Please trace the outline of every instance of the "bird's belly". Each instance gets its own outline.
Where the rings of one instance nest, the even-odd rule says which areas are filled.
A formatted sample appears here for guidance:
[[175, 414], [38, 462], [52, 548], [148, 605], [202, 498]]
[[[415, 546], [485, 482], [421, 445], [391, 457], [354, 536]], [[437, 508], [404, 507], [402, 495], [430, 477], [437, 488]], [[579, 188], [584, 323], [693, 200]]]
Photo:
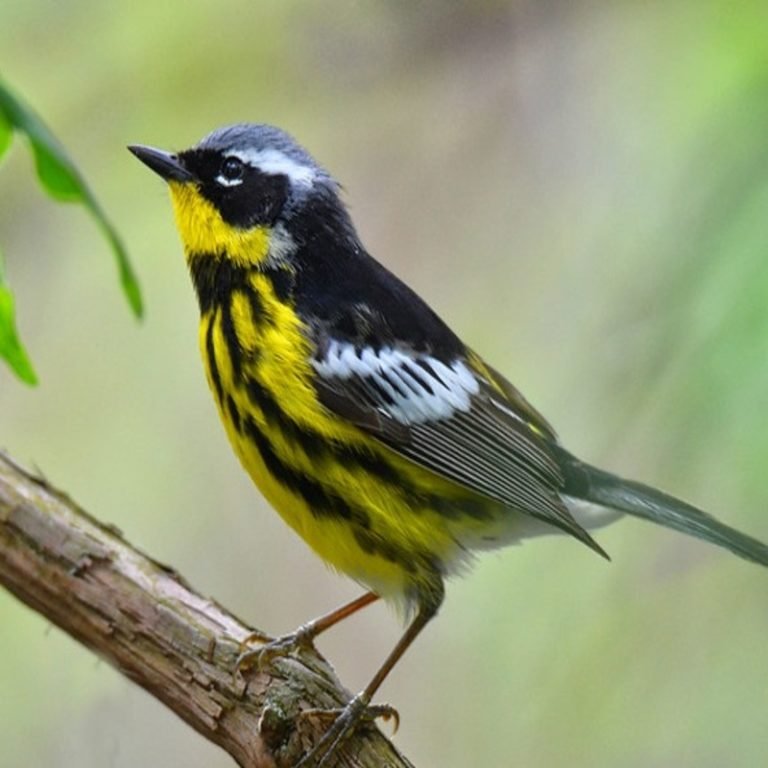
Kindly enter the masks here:
[[333, 495], [315, 479], [298, 473], [291, 476], [277, 467], [271, 449], [256, 445], [252, 437], [236, 435], [232, 441], [236, 452], [244, 467], [264, 497], [290, 527], [331, 567], [346, 574], [382, 596], [397, 599], [407, 594], [412, 574], [408, 562], [393, 552], [383, 553], [370, 536], [371, 518], [370, 512], [360, 505], [352, 511], [350, 504], [339, 495]]
[[[307, 433], [298, 438], [295, 425], [289, 428], [264, 417], [249, 399], [241, 408], [250, 412], [246, 419], [235, 420], [222, 413], [227, 432], [240, 461], [268, 502], [325, 562], [386, 598], [407, 602], [436, 579], [461, 569], [470, 559], [472, 549], [491, 547], [510, 542], [510, 531], [525, 522], [518, 515], [487, 500], [474, 497], [382, 447], [371, 451]], [[240, 401], [242, 393], [235, 394], [234, 401]]]

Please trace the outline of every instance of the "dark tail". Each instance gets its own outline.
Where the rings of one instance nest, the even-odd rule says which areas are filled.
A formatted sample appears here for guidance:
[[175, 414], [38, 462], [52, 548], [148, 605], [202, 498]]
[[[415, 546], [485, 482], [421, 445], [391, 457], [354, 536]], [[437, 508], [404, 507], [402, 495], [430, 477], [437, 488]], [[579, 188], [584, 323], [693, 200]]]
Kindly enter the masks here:
[[768, 567], [768, 546], [722, 523], [713, 517], [695, 507], [653, 488], [634, 481], [626, 480], [582, 462], [557, 445], [556, 453], [565, 478], [563, 494], [627, 513], [699, 538], [726, 549], [743, 558]]

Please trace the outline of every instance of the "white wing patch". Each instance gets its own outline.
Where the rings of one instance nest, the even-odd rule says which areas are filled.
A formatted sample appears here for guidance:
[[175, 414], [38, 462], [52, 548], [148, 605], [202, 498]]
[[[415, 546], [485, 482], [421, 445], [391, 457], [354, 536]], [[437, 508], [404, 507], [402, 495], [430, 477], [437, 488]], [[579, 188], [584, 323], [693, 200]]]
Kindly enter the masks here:
[[376, 350], [369, 347], [357, 348], [352, 344], [332, 339], [323, 360], [312, 360], [316, 373], [327, 379], [355, 380], [378, 408], [403, 425], [421, 424], [450, 418], [456, 411], [469, 412], [472, 396], [479, 392], [479, 383], [468, 367], [458, 359], [449, 366], [429, 355], [418, 355], [387, 347]]
[[305, 186], [311, 186], [316, 177], [316, 168], [303, 164], [276, 149], [255, 150], [251, 149], [242, 149], [228, 153], [228, 156], [236, 157], [245, 163], [267, 174], [287, 176], [293, 183]]

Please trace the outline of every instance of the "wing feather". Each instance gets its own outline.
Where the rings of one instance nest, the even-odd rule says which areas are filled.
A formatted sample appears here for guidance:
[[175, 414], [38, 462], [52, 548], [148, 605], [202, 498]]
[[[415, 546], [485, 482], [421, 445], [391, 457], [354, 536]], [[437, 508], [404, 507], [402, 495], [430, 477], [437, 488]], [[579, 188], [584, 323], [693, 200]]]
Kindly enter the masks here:
[[326, 407], [361, 428], [402, 456], [478, 494], [562, 528], [602, 553], [600, 548], [572, 517], [559, 495], [564, 481], [550, 443], [556, 439], [550, 427], [513, 387], [493, 370], [464, 358], [445, 361], [432, 355], [403, 348], [362, 346], [332, 338], [317, 346], [318, 355], [313, 361], [317, 394]]

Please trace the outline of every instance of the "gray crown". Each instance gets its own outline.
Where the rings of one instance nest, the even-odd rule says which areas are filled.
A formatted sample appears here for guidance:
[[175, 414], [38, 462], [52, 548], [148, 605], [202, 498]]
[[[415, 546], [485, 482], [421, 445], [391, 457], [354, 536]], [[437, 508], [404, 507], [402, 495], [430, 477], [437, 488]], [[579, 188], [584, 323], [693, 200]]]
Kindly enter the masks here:
[[280, 153], [299, 167], [305, 168], [311, 172], [313, 185], [319, 182], [336, 190], [338, 185], [331, 175], [289, 134], [280, 128], [267, 124], [240, 123], [220, 128], [207, 135], [195, 147], [201, 149], [244, 154], [263, 153], [272, 151]]

